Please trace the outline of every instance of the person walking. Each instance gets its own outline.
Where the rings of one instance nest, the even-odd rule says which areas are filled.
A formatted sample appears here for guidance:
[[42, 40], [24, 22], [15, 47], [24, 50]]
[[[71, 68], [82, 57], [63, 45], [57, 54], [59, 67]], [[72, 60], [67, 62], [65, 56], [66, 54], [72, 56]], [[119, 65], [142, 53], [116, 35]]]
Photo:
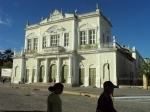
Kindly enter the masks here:
[[117, 112], [114, 107], [113, 104], [112, 98], [113, 94], [114, 88], [117, 88], [117, 86], [116, 86], [110, 81], [106, 81], [105, 83], [104, 81], [103, 88], [104, 86], [104, 91], [103, 92], [100, 96], [98, 100], [97, 105], [96, 112]]
[[52, 92], [48, 97], [47, 100], [47, 112], [62, 112], [62, 103], [61, 99], [59, 95], [63, 92], [63, 88], [64, 88], [63, 84], [59, 83], [55, 83], [55, 85], [53, 86], [51, 86], [47, 89]]

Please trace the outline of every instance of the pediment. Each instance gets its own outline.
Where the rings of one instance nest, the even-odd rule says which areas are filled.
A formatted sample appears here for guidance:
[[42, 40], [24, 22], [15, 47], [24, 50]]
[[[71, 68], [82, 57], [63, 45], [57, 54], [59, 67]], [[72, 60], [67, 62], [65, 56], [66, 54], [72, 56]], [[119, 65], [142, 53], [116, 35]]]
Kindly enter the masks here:
[[82, 25], [78, 27], [78, 30], [90, 29], [94, 29], [98, 27], [94, 24], [85, 23], [87, 24], [82, 24]]
[[58, 20], [64, 18], [64, 17], [61, 10], [61, 13], [59, 10], [55, 9], [53, 13], [50, 15], [50, 19], [51, 21]]
[[38, 37], [37, 36], [34, 32], [29, 34], [25, 37], [29, 39], [30, 38]]
[[56, 25], [55, 25], [51, 27], [45, 32], [54, 34], [64, 32], [66, 29], [60, 26]]

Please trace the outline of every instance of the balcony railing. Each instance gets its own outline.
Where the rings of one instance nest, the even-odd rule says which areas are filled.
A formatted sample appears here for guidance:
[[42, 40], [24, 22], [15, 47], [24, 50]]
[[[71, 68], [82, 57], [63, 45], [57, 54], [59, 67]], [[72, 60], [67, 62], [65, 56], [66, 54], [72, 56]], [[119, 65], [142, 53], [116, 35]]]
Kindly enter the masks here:
[[52, 47], [45, 47], [43, 50], [48, 53], [55, 52], [59, 52], [63, 51], [63, 47], [59, 46], [54, 46]]

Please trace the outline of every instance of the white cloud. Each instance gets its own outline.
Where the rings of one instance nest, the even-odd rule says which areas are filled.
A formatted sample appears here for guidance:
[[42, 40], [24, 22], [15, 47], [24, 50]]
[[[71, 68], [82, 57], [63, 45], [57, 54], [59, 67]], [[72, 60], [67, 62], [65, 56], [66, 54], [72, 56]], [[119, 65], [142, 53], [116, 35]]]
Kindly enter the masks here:
[[11, 17], [7, 16], [9, 15], [3, 11], [1, 7], [0, 8], [0, 26], [1, 24], [6, 25], [11, 27], [12, 21]]
[[14, 44], [18, 44], [13, 41], [8, 39], [7, 39], [6, 40], [6, 41], [11, 43]]

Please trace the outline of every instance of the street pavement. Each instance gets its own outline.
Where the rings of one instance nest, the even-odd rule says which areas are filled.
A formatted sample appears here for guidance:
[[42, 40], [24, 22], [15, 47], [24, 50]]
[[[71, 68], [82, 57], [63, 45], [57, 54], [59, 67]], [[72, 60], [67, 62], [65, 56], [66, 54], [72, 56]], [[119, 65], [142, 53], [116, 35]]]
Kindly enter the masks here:
[[[47, 97], [50, 93], [47, 91], [43, 91], [31, 89], [26, 89], [12, 88], [4, 86], [0, 86], [0, 112], [22, 112], [20, 111], [29, 112], [35, 112], [33, 111], [40, 112], [45, 112], [47, 107], [47, 102], [46, 104]], [[61, 95], [60, 96], [62, 100], [62, 108], [63, 112], [95, 112], [95, 111], [97, 104], [97, 98], [90, 97], [84, 96], [73, 95], [69, 94], [64, 94], [64, 93]], [[149, 99], [138, 99], [134, 100], [128, 99], [124, 99], [120, 100], [114, 100], [114, 106], [118, 112], [150, 112], [150, 104]]]
[[[99, 88], [87, 87], [76, 87], [66, 86], [64, 87], [64, 91], [63, 93], [75, 95], [79, 95], [84, 96], [94, 97], [98, 98], [101, 93], [103, 92], [103, 88]], [[136, 97], [140, 96], [142, 97], [143, 96], [150, 96], [150, 90], [148, 90], [137, 88], [115, 88], [114, 93], [114, 97], [129, 97], [127, 96], [133, 97], [138, 96]], [[44, 91], [48, 91], [48, 89], [47, 88], [53, 84], [38, 83], [36, 84], [12, 84], [10, 85], [9, 83], [5, 83], [5, 84], [0, 83], [0, 86], [3, 86], [13, 88], [29, 89], [41, 90]]]

